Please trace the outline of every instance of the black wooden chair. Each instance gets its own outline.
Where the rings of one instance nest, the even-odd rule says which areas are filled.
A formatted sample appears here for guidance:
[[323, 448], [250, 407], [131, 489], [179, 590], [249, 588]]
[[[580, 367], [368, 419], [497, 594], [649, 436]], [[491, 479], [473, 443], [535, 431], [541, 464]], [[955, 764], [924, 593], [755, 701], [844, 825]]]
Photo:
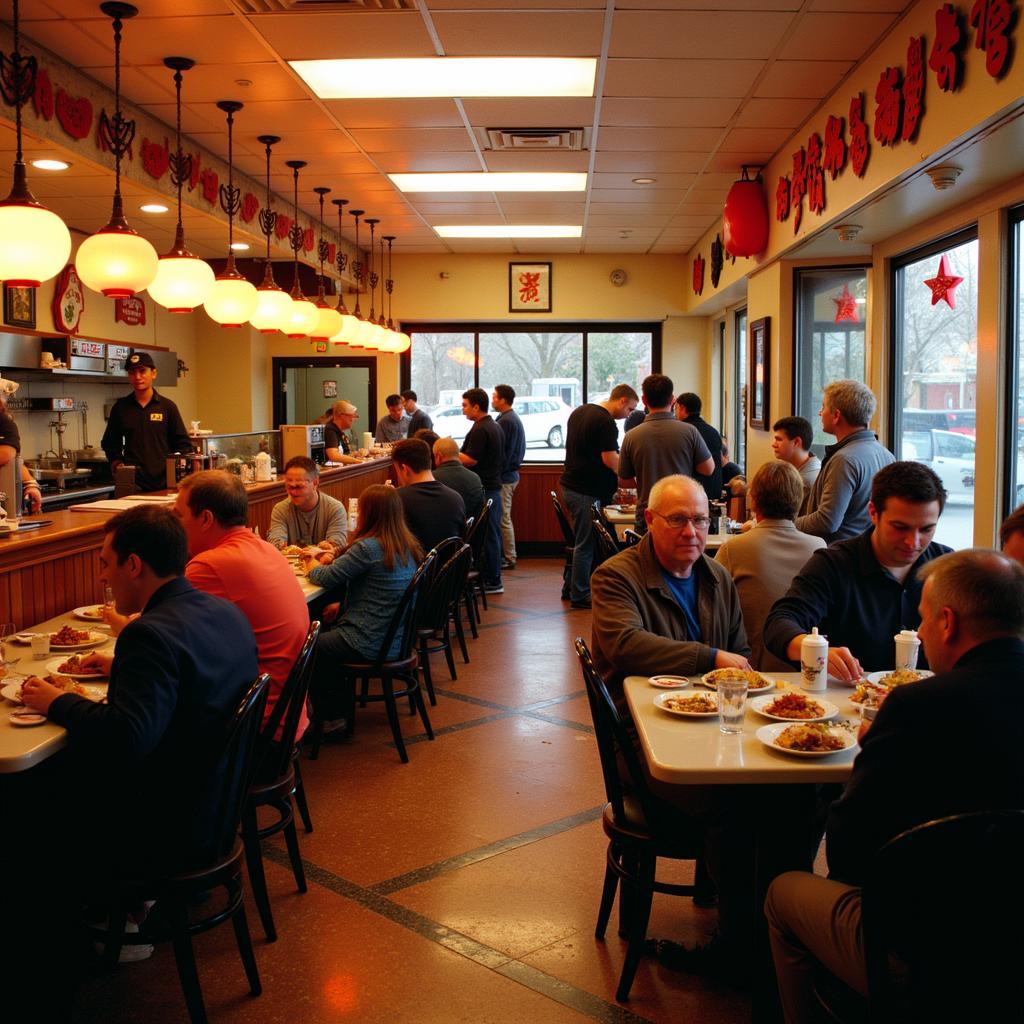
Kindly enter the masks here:
[[[220, 775], [216, 797], [217, 819], [220, 826], [210, 863], [178, 873], [121, 877], [112, 883], [106, 928], [91, 929], [94, 938], [104, 943], [103, 961], [108, 967], [116, 964], [123, 946], [149, 943], [150, 938], [136, 933], [124, 934], [129, 908], [149, 899], [156, 899], [169, 923], [178, 973], [192, 1024], [206, 1024], [207, 1018], [191, 938], [231, 919], [252, 996], [260, 996], [262, 989], [245, 913], [242, 886], [243, 844], [238, 835], [242, 810], [256, 769], [259, 737], [270, 677], [263, 675], [257, 679], [239, 705], [225, 735], [223, 755], [217, 762], [227, 766]], [[228, 895], [223, 907], [190, 922], [188, 908], [204, 893], [223, 887]]]
[[[242, 836], [245, 847], [247, 866], [254, 898], [268, 942], [276, 941], [277, 936], [268, 895], [262, 857], [262, 840], [283, 831], [290, 861], [299, 892], [307, 892], [307, 885], [296, 832], [292, 799], [297, 790], [297, 731], [307, 699], [321, 624], [315, 620], [310, 626], [304, 643], [275, 705], [263, 728], [260, 740], [260, 765], [242, 812]], [[277, 813], [277, 819], [261, 827], [258, 823], [258, 809], [271, 806]], [[275, 739], [280, 728], [280, 739]]]
[[[395, 745], [404, 764], [409, 758], [402, 736], [396, 698], [409, 698], [411, 712], [418, 711], [428, 738], [433, 741], [434, 736], [418, 679], [418, 654], [415, 648], [418, 622], [417, 608], [422, 595], [424, 585], [431, 572], [434, 559], [432, 551], [423, 560], [406, 589], [396, 608], [381, 645], [378, 656], [374, 661], [338, 662], [335, 667], [343, 679], [363, 681], [359, 703], [384, 702]], [[323, 735], [324, 717], [315, 699], [313, 709], [311, 759], [317, 759]], [[381, 679], [381, 694], [368, 694], [370, 679]], [[388, 654], [396, 638], [400, 641], [397, 657], [389, 659]], [[396, 679], [404, 684], [399, 690], [394, 689]]]
[[555, 491], [551, 491], [550, 494], [556, 517], [563, 535], [565, 546], [564, 550], [563, 581], [561, 600], [569, 600], [571, 595], [571, 578], [575, 537], [572, 525], [561, 504]]
[[492, 510], [493, 499], [487, 499], [475, 520], [467, 530], [465, 539], [472, 552], [472, 566], [467, 576], [465, 592], [466, 596], [465, 602], [467, 615], [470, 621], [473, 638], [478, 638], [477, 623], [481, 620], [477, 600], [478, 592], [486, 611], [488, 606], [481, 570], [484, 546], [486, 542], [487, 522]]
[[461, 538], [453, 537], [443, 541], [433, 549], [433, 570], [424, 587], [424, 591], [419, 607], [419, 623], [417, 629], [417, 646], [424, 683], [432, 706], [436, 705], [430, 662], [430, 654], [444, 652], [452, 681], [457, 679], [451, 636], [453, 620], [465, 662], [469, 661], [462, 627], [459, 603], [463, 595], [472, 558], [471, 549]]
[[631, 547], [639, 544], [643, 536], [633, 529], [629, 528], [623, 530], [623, 547]]
[[607, 521], [596, 503], [591, 507], [592, 529], [594, 537], [595, 554], [592, 565], [595, 569], [606, 560], [618, 554], [621, 549], [606, 525]]
[[631, 738], [582, 638], [576, 638], [574, 646], [582, 669], [596, 735], [607, 799], [602, 819], [603, 828], [609, 839], [603, 888], [595, 935], [603, 941], [615, 897], [619, 891], [619, 935], [627, 940], [627, 951], [615, 999], [626, 1002], [642, 955], [654, 892], [693, 897], [697, 887], [657, 881], [656, 874], [658, 858], [697, 861], [701, 839], [698, 828], [678, 811], [651, 794]]

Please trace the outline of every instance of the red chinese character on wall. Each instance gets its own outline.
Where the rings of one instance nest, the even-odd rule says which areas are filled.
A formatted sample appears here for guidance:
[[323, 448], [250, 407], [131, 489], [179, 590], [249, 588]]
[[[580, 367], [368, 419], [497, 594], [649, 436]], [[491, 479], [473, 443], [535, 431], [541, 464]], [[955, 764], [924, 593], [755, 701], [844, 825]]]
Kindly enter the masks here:
[[315, 243], [314, 232], [312, 227], [305, 229], [302, 238], [302, 247], [305, 252], [310, 252], [314, 249]]
[[518, 276], [518, 283], [519, 299], [520, 303], [535, 303], [539, 301], [539, 292], [540, 272], [521, 272]]
[[246, 223], [250, 223], [256, 215], [259, 209], [259, 201], [255, 195], [251, 192], [246, 192], [242, 200], [240, 215], [241, 219]]
[[189, 191], [194, 191], [199, 183], [201, 171], [201, 155], [199, 152], [191, 154], [191, 171], [189, 181]]
[[[93, 109], [91, 103], [87, 97], [74, 98], [70, 96], [62, 89], [58, 89], [55, 107], [58, 121], [65, 132], [73, 139], [82, 140], [88, 136], [93, 122]], [[104, 141], [100, 132], [101, 143]]]
[[826, 121], [823, 161], [824, 170], [828, 172], [832, 180], [836, 179], [845, 166], [847, 157], [847, 148], [844, 136], [844, 118], [830, 115]]
[[850, 130], [850, 156], [852, 169], [857, 177], [863, 177], [870, 153], [870, 146], [867, 127], [864, 117], [864, 98], [862, 93], [858, 93], [851, 101], [848, 114]]
[[289, 235], [291, 228], [292, 222], [291, 218], [278, 212], [275, 222], [274, 229], [275, 236], [279, 239], [284, 239]]
[[776, 194], [776, 217], [778, 221], [783, 222], [789, 217], [790, 209], [790, 197], [791, 183], [787, 177], [783, 176], [779, 178]]
[[802, 147], [792, 155], [793, 163], [790, 181], [790, 202], [792, 211], [794, 215], [794, 233], [799, 230], [802, 218], [802, 199], [807, 190], [806, 159], [806, 150]]
[[698, 254], [693, 261], [692, 274], [692, 278], [693, 290], [698, 296], [702, 294], [704, 288], [705, 266], [705, 260], [703, 256]]
[[806, 183], [808, 206], [808, 210], [820, 215], [825, 210], [825, 181], [822, 163], [822, 143], [821, 136], [817, 133], [813, 133], [808, 140], [806, 151]]
[[899, 139], [902, 99], [899, 68], [888, 67], [881, 73], [875, 92], [875, 112], [873, 126], [873, 137], [884, 146], [891, 146]]
[[202, 188], [203, 197], [209, 204], [215, 204], [218, 202], [219, 190], [219, 178], [217, 173], [210, 168], [206, 168], [200, 172], [200, 181]]
[[946, 3], [935, 12], [936, 33], [928, 63], [929, 67], [935, 74], [937, 84], [941, 90], [950, 92], [958, 89], [962, 80], [963, 62], [962, 52], [963, 38], [959, 13], [952, 3]]
[[147, 138], [143, 139], [140, 154], [142, 166], [151, 177], [158, 180], [166, 173], [169, 165], [169, 146], [166, 136], [163, 145], [151, 141]]
[[907, 53], [906, 75], [902, 86], [903, 118], [901, 137], [903, 141], [913, 141], [916, 136], [924, 108], [923, 99], [925, 81], [924, 62], [924, 36], [910, 38]]
[[970, 23], [975, 29], [975, 46], [986, 53], [986, 71], [994, 78], [1000, 78], [1008, 70], [1010, 53], [1009, 30], [1014, 11], [1012, 0], [976, 0], [970, 14]]

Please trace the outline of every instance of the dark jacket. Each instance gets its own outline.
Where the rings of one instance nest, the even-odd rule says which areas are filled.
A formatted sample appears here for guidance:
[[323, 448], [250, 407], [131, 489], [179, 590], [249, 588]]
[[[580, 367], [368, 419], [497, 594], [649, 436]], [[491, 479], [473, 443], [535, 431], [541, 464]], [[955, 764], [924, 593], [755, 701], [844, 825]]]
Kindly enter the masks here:
[[484, 488], [478, 475], [459, 461], [452, 459], [438, 465], [433, 471], [435, 479], [460, 494], [463, 498], [466, 516], [478, 516], [485, 502]]
[[515, 411], [511, 409], [499, 414], [497, 422], [502, 431], [504, 439], [504, 451], [501, 478], [501, 484], [517, 483], [519, 479], [519, 469], [525, 457], [526, 447], [526, 435], [521, 419]]
[[[979, 645], [963, 655], [950, 672], [897, 688], [888, 696], [866, 736], [841, 798], [831, 806], [827, 829], [828, 864], [832, 876], [849, 884], [861, 884], [874, 853], [891, 838], [914, 825], [952, 814], [987, 809], [1024, 809], [1024, 718], [1017, 713], [1019, 682], [1024, 676], [1024, 641], [1014, 638], [999, 638]], [[952, 870], [975, 870], [977, 866], [951, 865]]]
[[150, 599], [140, 617], [127, 625], [117, 639], [106, 705], [73, 695], [61, 695], [50, 705], [49, 718], [68, 729], [72, 751], [87, 759], [100, 774], [90, 782], [90, 791], [103, 795], [107, 818], [136, 849], [172, 855], [205, 852], [217, 828], [216, 809], [207, 802], [222, 766], [217, 761], [227, 726], [241, 698], [257, 676], [257, 647], [252, 627], [240, 610], [226, 600], [202, 593], [181, 577], [164, 584]]
[[699, 581], [698, 606], [702, 638], [698, 641], [689, 636], [682, 612], [663, 577], [649, 533], [640, 543], [603, 562], [591, 578], [593, 653], [596, 666], [616, 694], [621, 692], [621, 679], [632, 674], [647, 676], [663, 673], [690, 675], [704, 673], [714, 668], [712, 647], [746, 656], [750, 653], [737, 594], [729, 573], [713, 560], [703, 556], [693, 565]]
[[[925, 549], [901, 584], [878, 563], [871, 542], [873, 527], [858, 537], [839, 542], [815, 552], [794, 579], [787, 593], [772, 606], [764, 625], [764, 645], [776, 657], [787, 659], [786, 648], [795, 635], [809, 633], [815, 625], [828, 637], [830, 645], [848, 647], [866, 671], [891, 669], [895, 662], [894, 635], [903, 629], [916, 629], [920, 622], [918, 608], [922, 587], [916, 573], [921, 565], [950, 551], [949, 547], [933, 542]], [[924, 667], [923, 651], [918, 664]]]
[[697, 482], [703, 486], [709, 501], [717, 501], [721, 499], [723, 486], [723, 472], [721, 461], [722, 438], [719, 432], [699, 415], [689, 415], [684, 422], [690, 424], [698, 430], [709, 451], [714, 463], [714, 470], [710, 476], [696, 476]]

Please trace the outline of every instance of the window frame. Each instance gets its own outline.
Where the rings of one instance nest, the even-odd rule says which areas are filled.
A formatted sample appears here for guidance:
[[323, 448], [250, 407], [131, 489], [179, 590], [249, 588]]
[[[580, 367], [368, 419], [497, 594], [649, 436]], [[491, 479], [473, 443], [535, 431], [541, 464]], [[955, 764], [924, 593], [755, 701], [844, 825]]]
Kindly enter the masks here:
[[1007, 335], [1005, 442], [1002, 455], [1002, 479], [1008, 483], [1001, 498], [1001, 518], [1006, 518], [1017, 506], [1016, 493], [1024, 481], [1015, 479], [1017, 462], [1016, 456], [1018, 433], [1018, 406], [1022, 396], [1019, 382], [1020, 372], [1020, 360], [1024, 356], [1021, 318], [1019, 310], [1019, 303], [1024, 285], [1024, 277], [1021, 273], [1021, 261], [1024, 254], [1024, 203], [1007, 210], [1007, 236], [1008, 266], [1006, 299]]
[[[748, 349], [748, 333], [750, 325], [747, 306], [743, 305], [733, 311], [733, 337], [734, 341], [733, 378], [734, 401], [728, 433], [731, 460], [737, 464], [744, 473], [746, 472], [746, 431], [748, 426], [746, 382], [741, 385], [740, 378], [741, 356], [746, 356]], [[745, 373], [749, 380], [750, 367], [744, 363]], [[744, 323], [742, 333], [740, 329], [741, 319]]]

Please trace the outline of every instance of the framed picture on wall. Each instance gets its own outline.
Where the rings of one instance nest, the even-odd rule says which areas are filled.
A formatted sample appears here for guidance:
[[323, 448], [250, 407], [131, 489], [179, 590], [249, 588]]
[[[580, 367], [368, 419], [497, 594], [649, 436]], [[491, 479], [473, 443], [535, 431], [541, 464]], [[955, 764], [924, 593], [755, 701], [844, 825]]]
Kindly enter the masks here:
[[338, 392], [337, 380], [325, 380], [322, 382], [323, 388], [323, 398], [337, 398]]
[[27, 287], [11, 286], [5, 282], [3, 286], [3, 311], [4, 321], [9, 325], [34, 329], [36, 325], [36, 294], [35, 289]]
[[527, 263], [509, 262], [509, 313], [551, 312], [552, 308], [551, 288], [552, 266], [551, 262], [533, 262]]
[[749, 375], [748, 398], [748, 422], [752, 428], [765, 431], [770, 430], [769, 393], [770, 345], [770, 318], [764, 318], [750, 322], [748, 329], [748, 359]]

